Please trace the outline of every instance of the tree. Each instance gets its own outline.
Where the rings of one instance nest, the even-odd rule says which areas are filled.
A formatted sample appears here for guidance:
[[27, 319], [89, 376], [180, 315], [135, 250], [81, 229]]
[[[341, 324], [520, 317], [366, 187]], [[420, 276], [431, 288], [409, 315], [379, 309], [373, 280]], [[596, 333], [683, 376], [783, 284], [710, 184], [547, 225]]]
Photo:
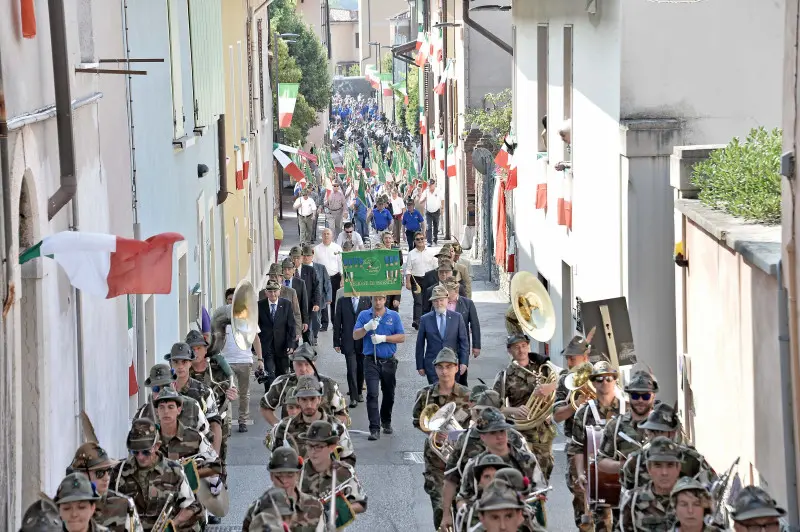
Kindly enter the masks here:
[[[319, 123], [316, 112], [309, 104], [303, 94], [298, 94], [293, 115], [291, 127], [280, 130], [283, 136], [282, 143], [295, 146], [305, 144], [309, 130]], [[278, 82], [283, 83], [301, 83], [304, 76], [294, 57], [290, 55], [287, 43], [278, 39]], [[273, 107], [277, 113], [277, 99], [273, 93]]]
[[361, 64], [353, 64], [346, 68], [344, 76], [351, 77], [361, 76], [360, 65]]
[[419, 68], [409, 68], [407, 81], [409, 101], [409, 104], [405, 110], [405, 121], [408, 128], [412, 135], [417, 135], [419, 132], [419, 108], [420, 104], [419, 99]]
[[486, 95], [483, 108], [468, 108], [465, 114], [466, 123], [471, 126], [479, 129], [482, 133], [494, 136], [501, 145], [505, 136], [509, 134], [511, 125], [512, 115], [512, 93], [509, 88], [499, 93]]

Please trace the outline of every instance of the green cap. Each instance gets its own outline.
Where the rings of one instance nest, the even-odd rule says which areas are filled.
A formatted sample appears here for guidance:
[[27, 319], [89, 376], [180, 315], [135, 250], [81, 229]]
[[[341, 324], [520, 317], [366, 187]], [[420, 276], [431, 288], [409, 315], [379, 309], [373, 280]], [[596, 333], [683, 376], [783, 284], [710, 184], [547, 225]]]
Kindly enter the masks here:
[[180, 342], [173, 344], [170, 353], [164, 356], [164, 359], [168, 361], [177, 360], [186, 360], [193, 361], [196, 357], [195, 353], [187, 343]]
[[295, 269], [295, 266], [294, 261], [290, 258], [286, 258], [282, 261], [281, 265], [281, 269]]
[[495, 475], [494, 480], [504, 481], [514, 490], [518, 492], [522, 492], [526, 490], [529, 484], [528, 479], [518, 470], [512, 467], [507, 467], [500, 470], [498, 470]]
[[302, 251], [300, 246], [293, 246], [290, 251], [290, 257], [298, 257], [302, 256]]
[[475, 402], [481, 393], [482, 393], [490, 388], [485, 384], [476, 384], [471, 388], [469, 400], [471, 402]]
[[164, 389], [160, 391], [157, 398], [153, 399], [153, 405], [157, 408], [161, 403], [169, 401], [175, 402], [178, 406], [182, 406], [184, 401], [183, 396], [171, 387]]
[[672, 407], [665, 403], [658, 403], [653, 409], [648, 416], [647, 420], [638, 426], [639, 429], [663, 432], [671, 432], [680, 429], [680, 422]]
[[311, 363], [315, 362], [317, 358], [317, 353], [308, 343], [304, 343], [295, 350], [292, 355], [288, 356], [290, 361], [300, 360], [304, 360]]
[[337, 443], [339, 439], [339, 435], [330, 423], [325, 421], [314, 421], [309, 427], [305, 434], [300, 434], [297, 438], [303, 441], [331, 444]]
[[502, 403], [499, 393], [493, 390], [485, 390], [476, 398], [474, 408], [481, 408], [492, 407], [500, 410]]
[[293, 506], [285, 490], [281, 488], [273, 487], [266, 491], [263, 497], [264, 498], [270, 501], [270, 502], [264, 509], [273, 514], [276, 508], [281, 515], [282, 516], [291, 516], [294, 512]]
[[743, 487], [733, 502], [733, 508], [731, 514], [734, 521], [737, 522], [753, 519], [774, 517], [779, 518], [786, 515], [786, 511], [777, 505], [777, 503], [766, 491], [759, 487], [753, 486]]
[[628, 393], [633, 392], [640, 392], [644, 393], [649, 392], [655, 393], [658, 392], [658, 383], [654, 376], [644, 371], [639, 371], [630, 376], [630, 380], [624, 391]]
[[671, 500], [675, 505], [677, 493], [678, 494], [685, 491], [693, 491], [699, 498], [705, 502], [710, 503], [710, 494], [704, 485], [697, 480], [691, 477], [681, 477], [675, 484], [670, 495]]
[[200, 346], [209, 346], [203, 335], [200, 331], [192, 330], [187, 333], [187, 335], [185, 339], [185, 343], [191, 347]]
[[448, 290], [442, 285], [440, 284], [433, 287], [432, 294], [429, 299], [429, 301], [434, 301], [440, 299], [448, 299]]
[[160, 386], [167, 386], [176, 380], [177, 378], [168, 364], [156, 364], [150, 368], [149, 375], [145, 380], [145, 387]]
[[437, 365], [441, 363], [445, 363], [458, 364], [459, 362], [456, 354], [454, 350], [448, 347], [443, 347], [439, 352], [436, 357], [434, 361], [434, 365]]
[[508, 348], [517, 343], [523, 342], [530, 343], [530, 339], [524, 334], [520, 333], [516, 333], [507, 336], [506, 340], [506, 344], [507, 348]]
[[268, 467], [269, 472], [273, 473], [288, 472], [299, 472], [302, 468], [302, 462], [299, 458], [295, 450], [290, 447], [285, 447], [281, 446], [274, 450], [271, 455]]
[[84, 471], [110, 468], [118, 464], [119, 462], [110, 458], [104, 449], [94, 442], [86, 442], [77, 449], [70, 467], [74, 470], [82, 470]]
[[307, 375], [298, 377], [295, 392], [296, 398], [305, 397], [320, 397], [323, 395], [321, 391], [321, 384], [315, 375]]
[[81, 473], [72, 473], [64, 478], [60, 484], [55, 497], [54, 502], [58, 505], [71, 502], [84, 501], [95, 501], [101, 498], [97, 493], [95, 487], [86, 475]]
[[492, 454], [485, 454], [479, 458], [473, 469], [474, 476], [476, 480], [479, 480], [485, 468], [490, 467], [499, 470], [510, 466], [503, 461], [502, 457]]
[[141, 418], [133, 421], [127, 437], [126, 444], [129, 451], [141, 451], [151, 449], [158, 440], [158, 431], [156, 425], [152, 420], [145, 418]]
[[439, 264], [437, 268], [437, 271], [450, 271], [452, 272], [454, 268], [453, 265], [453, 261], [448, 258], [443, 258], [439, 260]]
[[57, 506], [52, 502], [48, 500], [37, 500], [28, 507], [23, 516], [20, 532], [63, 532], [62, 520], [61, 520]]
[[314, 255], [314, 251], [312, 246], [307, 244], [302, 246], [302, 255], [305, 256], [310, 256]]
[[524, 509], [524, 504], [517, 493], [507, 482], [500, 480], [493, 480], [484, 490], [482, 495], [477, 505], [478, 512], [482, 512], [495, 510], [516, 509]]
[[611, 365], [608, 361], [600, 361], [595, 363], [591, 372], [591, 376], [603, 376], [607, 375], [618, 376], [618, 370]]
[[285, 397], [285, 404], [295, 406], [299, 405], [298, 404], [296, 396], [296, 387], [292, 387], [287, 390]]
[[271, 263], [268, 272], [268, 276], [275, 276], [282, 275], [282, 271], [280, 265], [277, 263]]
[[682, 451], [681, 446], [670, 439], [662, 436], [660, 436], [653, 439], [649, 444], [646, 453], [646, 462], [682, 462]]
[[579, 356], [587, 353], [591, 346], [582, 336], [574, 336], [570, 341], [566, 347], [562, 351], [562, 355], [567, 356]]
[[505, 418], [498, 408], [488, 407], [481, 411], [480, 415], [476, 423], [476, 428], [479, 433], [486, 433], [506, 430], [513, 427]]
[[280, 285], [277, 281], [273, 280], [269, 280], [266, 284], [265, 289], [268, 291], [279, 291], [280, 289]]

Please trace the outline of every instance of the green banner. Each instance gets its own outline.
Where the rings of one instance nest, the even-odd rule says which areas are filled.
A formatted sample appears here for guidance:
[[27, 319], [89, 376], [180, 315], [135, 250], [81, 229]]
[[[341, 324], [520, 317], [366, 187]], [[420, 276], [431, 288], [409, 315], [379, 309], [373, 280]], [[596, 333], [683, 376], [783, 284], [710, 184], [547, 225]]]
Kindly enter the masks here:
[[400, 251], [396, 249], [377, 249], [375, 250], [347, 252], [342, 253], [342, 259], [344, 271], [344, 296], [397, 295], [401, 293], [402, 285], [402, 269], [400, 261]]

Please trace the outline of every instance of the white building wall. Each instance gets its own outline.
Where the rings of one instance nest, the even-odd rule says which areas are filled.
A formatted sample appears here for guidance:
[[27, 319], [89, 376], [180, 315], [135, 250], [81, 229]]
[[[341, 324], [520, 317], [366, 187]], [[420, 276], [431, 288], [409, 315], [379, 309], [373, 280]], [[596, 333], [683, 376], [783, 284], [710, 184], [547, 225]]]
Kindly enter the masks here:
[[[607, 216], [606, 212], [619, 213], [621, 203], [619, 126], [620, 32], [618, 3], [603, 2], [603, 21], [596, 25], [585, 12], [585, 3], [574, 1], [514, 5], [513, 12], [518, 52], [516, 61], [515, 116], [518, 145], [516, 157], [520, 179], [513, 196], [516, 217], [518, 269], [542, 274], [548, 281], [557, 316], [563, 316], [562, 307], [573, 303], [562, 301], [562, 260], [572, 267], [574, 282], [571, 293], [587, 301], [619, 296], [622, 290], [621, 246], [622, 221], [620, 216]], [[563, 29], [565, 24], [573, 24], [574, 49], [573, 54], [573, 160], [574, 182], [573, 207], [573, 232], [557, 224], [557, 202], [563, 182], [563, 173], [555, 171], [554, 166], [563, 159], [563, 145], [557, 133], [564, 115], [563, 84]], [[541, 127], [537, 120], [537, 27], [539, 23], [549, 23], [548, 160], [537, 160], [537, 148]], [[556, 332], [551, 342], [551, 353], [559, 353], [565, 339], [572, 335], [572, 325], [558, 319]], [[546, 171], [548, 186], [548, 207], [547, 211], [535, 209], [536, 184], [541, 178]]]
[[[622, 80], [621, 113], [623, 118], [681, 118], [685, 120], [685, 143], [692, 144], [726, 143], [735, 135], [745, 136], [752, 127], [779, 128], [781, 121], [783, 46], [785, 1], [754, 2], [750, 0], [709, 0], [691, 3], [647, 2], [636, 0], [624, 0], [622, 44]], [[601, 24], [608, 19], [604, 11]]]

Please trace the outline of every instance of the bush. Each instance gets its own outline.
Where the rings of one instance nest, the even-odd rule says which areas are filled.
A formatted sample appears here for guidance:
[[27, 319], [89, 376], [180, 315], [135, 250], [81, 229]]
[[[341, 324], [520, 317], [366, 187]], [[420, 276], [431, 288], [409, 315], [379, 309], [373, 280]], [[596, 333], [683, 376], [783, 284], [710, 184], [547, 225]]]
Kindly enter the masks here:
[[502, 145], [503, 140], [510, 132], [512, 117], [512, 93], [509, 88], [499, 93], [486, 95], [483, 107], [479, 108], [467, 108], [465, 115], [465, 121], [467, 125], [477, 128], [484, 134], [493, 136]]
[[692, 183], [700, 189], [699, 198], [702, 203], [712, 208], [755, 222], [767, 224], [779, 224], [781, 219], [781, 191], [780, 160], [782, 140], [782, 133], [780, 129], [767, 130], [763, 128], [751, 130], [745, 142], [741, 144], [738, 138], [734, 138], [727, 147], [712, 152], [708, 159], [693, 166]]

